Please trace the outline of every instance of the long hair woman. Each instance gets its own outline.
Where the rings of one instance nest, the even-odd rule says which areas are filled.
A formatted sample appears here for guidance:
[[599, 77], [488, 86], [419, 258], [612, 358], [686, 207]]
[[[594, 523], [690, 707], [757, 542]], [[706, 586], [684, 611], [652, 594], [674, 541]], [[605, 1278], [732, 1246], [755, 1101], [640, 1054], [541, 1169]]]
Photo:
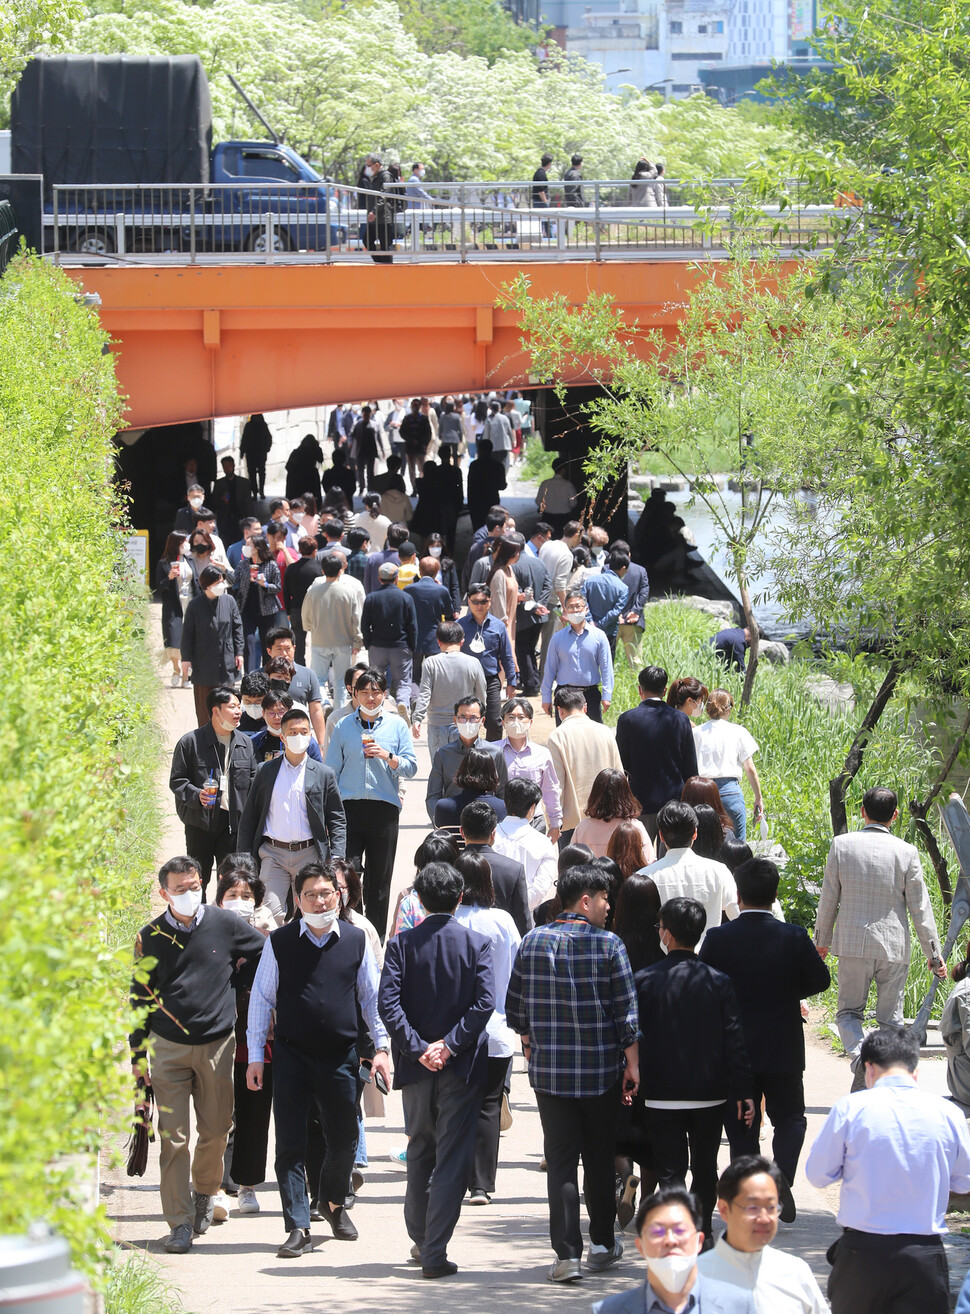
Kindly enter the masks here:
[[609, 841], [618, 824], [625, 821], [634, 823], [642, 832], [644, 852], [648, 855], [647, 862], [654, 861], [655, 851], [646, 829], [638, 819], [642, 810], [639, 802], [632, 793], [624, 772], [613, 768], [605, 768], [597, 774], [590, 790], [584, 817], [574, 831], [573, 842], [589, 845], [595, 856], [608, 856]]

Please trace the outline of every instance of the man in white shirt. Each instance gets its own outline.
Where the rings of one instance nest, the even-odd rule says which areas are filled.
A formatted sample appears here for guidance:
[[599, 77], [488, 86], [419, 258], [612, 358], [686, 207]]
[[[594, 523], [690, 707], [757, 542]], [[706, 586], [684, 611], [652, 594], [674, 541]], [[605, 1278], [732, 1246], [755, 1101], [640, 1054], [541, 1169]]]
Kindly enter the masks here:
[[495, 851], [521, 863], [525, 869], [529, 908], [533, 910], [551, 895], [557, 876], [557, 852], [552, 842], [531, 825], [542, 796], [541, 789], [533, 780], [522, 777], [510, 777], [505, 794], [507, 817], [498, 824], [494, 842]]
[[[728, 868], [720, 862], [703, 858], [693, 852], [691, 847], [697, 835], [697, 820], [695, 812], [688, 804], [675, 800], [664, 805], [658, 816], [659, 834], [667, 848], [667, 853], [658, 861], [642, 869], [640, 874], [650, 875], [657, 887], [661, 903], [678, 896], [697, 900], [705, 909], [708, 928], [720, 925], [724, 912], [731, 921], [738, 917], [739, 910], [736, 886]], [[697, 947], [703, 944], [703, 936]]]
[[560, 458], [553, 462], [553, 476], [540, 483], [535, 499], [541, 518], [548, 521], [555, 529], [564, 524], [573, 511], [578, 499], [577, 489], [565, 476], [563, 472], [568, 466], [568, 461]]
[[948, 1099], [920, 1090], [916, 1081], [920, 1041], [911, 1031], [890, 1027], [868, 1034], [859, 1051], [867, 1090], [845, 1095], [834, 1103], [805, 1163], [807, 1179], [819, 1189], [842, 1181], [837, 1221], [846, 1229], [836, 1246], [827, 1288], [834, 1314], [947, 1314], [950, 1308], [948, 1266], [941, 1238], [948, 1231], [945, 1220], [950, 1193], [970, 1193], [970, 1136], [962, 1110]]
[[697, 1268], [701, 1277], [725, 1283], [739, 1293], [750, 1292], [749, 1308], [756, 1314], [828, 1314], [828, 1305], [806, 1261], [770, 1247], [778, 1226], [780, 1169], [762, 1156], [743, 1156], [732, 1163], [721, 1176], [718, 1185], [718, 1211], [727, 1228], [713, 1248], [699, 1258]]

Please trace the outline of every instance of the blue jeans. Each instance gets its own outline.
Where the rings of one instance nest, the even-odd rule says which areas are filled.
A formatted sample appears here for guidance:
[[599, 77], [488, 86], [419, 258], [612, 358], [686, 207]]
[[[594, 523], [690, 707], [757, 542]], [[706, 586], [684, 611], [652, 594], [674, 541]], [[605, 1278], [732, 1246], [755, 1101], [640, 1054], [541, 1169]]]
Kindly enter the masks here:
[[427, 723], [427, 741], [432, 761], [437, 750], [451, 741], [454, 730], [454, 723], [444, 726], [435, 726]]
[[322, 688], [326, 687], [332, 667], [333, 673], [334, 707], [338, 710], [347, 704], [349, 699], [344, 681], [345, 672], [351, 665], [353, 660], [351, 647], [324, 648], [310, 644], [310, 667], [319, 679]]
[[719, 790], [724, 808], [732, 822], [736, 838], [740, 841], [746, 841], [746, 810], [742, 792], [739, 781], [734, 778], [714, 778]]
[[369, 649], [368, 654], [372, 667], [385, 675], [388, 681], [388, 689], [396, 701], [409, 707], [411, 702], [412, 670], [412, 652], [406, 648], [372, 645]]

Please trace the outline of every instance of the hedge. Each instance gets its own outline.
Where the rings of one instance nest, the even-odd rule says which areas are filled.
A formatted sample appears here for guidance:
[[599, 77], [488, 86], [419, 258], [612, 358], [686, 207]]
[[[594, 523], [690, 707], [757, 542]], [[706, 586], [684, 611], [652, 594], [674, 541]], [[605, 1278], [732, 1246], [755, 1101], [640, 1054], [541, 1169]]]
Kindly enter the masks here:
[[131, 1089], [125, 1061], [126, 991], [133, 932], [145, 916], [159, 829], [153, 786], [159, 748], [153, 722], [154, 675], [145, 639], [147, 597], [123, 550], [124, 515], [111, 484], [112, 440], [122, 413], [112, 360], [95, 314], [78, 303], [76, 284], [38, 259], [20, 254], [0, 281], [0, 655], [5, 693], [0, 702], [0, 1188], [0, 1233], [20, 1232], [37, 1219], [48, 1221], [70, 1240], [75, 1260], [91, 1272], [107, 1237], [104, 1210], [78, 1207], [105, 1133], [122, 1129], [131, 1114]]

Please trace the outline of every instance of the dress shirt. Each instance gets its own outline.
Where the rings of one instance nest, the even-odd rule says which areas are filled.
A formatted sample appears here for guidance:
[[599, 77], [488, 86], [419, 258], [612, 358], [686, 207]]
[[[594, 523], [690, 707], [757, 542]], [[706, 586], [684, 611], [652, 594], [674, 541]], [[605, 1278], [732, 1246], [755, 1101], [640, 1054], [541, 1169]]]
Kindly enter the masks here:
[[552, 703], [553, 685], [574, 685], [587, 687], [602, 684], [602, 697], [605, 702], [611, 702], [614, 678], [612, 658], [606, 633], [587, 622], [578, 633], [571, 625], [553, 636], [550, 642], [546, 661], [543, 667], [541, 686], [542, 703]]
[[515, 778], [526, 778], [539, 785], [542, 792], [542, 803], [551, 830], [561, 828], [562, 816], [561, 791], [549, 750], [542, 746], [534, 744], [527, 738], [522, 748], [516, 750], [506, 737], [501, 745], [508, 772], [509, 781]]
[[[662, 859], [641, 869], [641, 873], [650, 876], [657, 886], [661, 904], [674, 897], [684, 897], [693, 899], [703, 904], [707, 918], [705, 932], [708, 928], [721, 925], [722, 911], [733, 921], [739, 914], [737, 890], [729, 869], [722, 863], [701, 857], [688, 847], [670, 848]], [[698, 952], [703, 941], [703, 935], [696, 948]]]
[[167, 924], [176, 930], [184, 932], [192, 931], [201, 921], [204, 914], [206, 905], [202, 903], [197, 910], [190, 923], [186, 925], [175, 918], [170, 905], [166, 905], [164, 916]]
[[557, 851], [550, 840], [539, 832], [525, 818], [507, 817], [497, 825], [493, 847], [496, 852], [522, 864], [526, 874], [529, 907], [532, 911], [542, 902], [551, 895], [558, 873]]
[[506, 1001], [507, 1023], [519, 1034], [530, 1034], [529, 1080], [534, 1089], [563, 1098], [581, 1098], [602, 1095], [618, 1082], [623, 1066], [623, 1051], [638, 1038], [638, 1011], [633, 977], [625, 947], [616, 935], [594, 926], [579, 912], [565, 912], [555, 921], [527, 933], [514, 963]]
[[326, 764], [336, 772], [341, 797], [345, 799], [389, 802], [401, 808], [399, 780], [413, 778], [417, 772], [417, 759], [411, 734], [402, 717], [386, 712], [382, 713], [367, 727], [378, 745], [388, 750], [399, 762], [393, 770], [385, 759], [364, 756], [362, 740], [365, 726], [358, 711], [342, 719], [335, 729], [326, 754]]
[[804, 1260], [767, 1246], [756, 1252], [742, 1252], [730, 1246], [722, 1236], [712, 1249], [698, 1257], [698, 1271], [703, 1278], [715, 1279], [737, 1290], [750, 1292], [752, 1297], [750, 1308], [754, 1314], [829, 1314], [829, 1307], [808, 1264]]
[[518, 1047], [518, 1038], [508, 1025], [505, 1014], [505, 1000], [513, 963], [521, 938], [514, 921], [505, 910], [461, 903], [455, 911], [455, 919], [470, 930], [487, 937], [492, 942], [492, 964], [496, 1005], [486, 1026], [489, 1057], [511, 1058]]
[[[672, 1310], [647, 1283], [645, 1307], [647, 1314], [675, 1314]], [[688, 1294], [687, 1303], [680, 1307], [679, 1314], [701, 1314], [701, 1308], [694, 1292]]]
[[840, 1180], [842, 1184], [837, 1220], [841, 1226], [876, 1234], [946, 1235], [945, 1217], [950, 1191], [961, 1195], [970, 1192], [970, 1138], [964, 1113], [952, 1102], [920, 1089], [913, 1078], [901, 1073], [889, 1073], [877, 1081], [871, 1090], [840, 1097], [832, 1107], [805, 1163], [808, 1180], [819, 1189]]
[[[469, 613], [457, 620], [466, 635], [461, 650], [478, 659], [487, 677], [498, 676], [500, 665], [504, 672], [508, 686], [517, 687], [518, 679], [509, 634], [504, 624], [491, 615], [487, 615], [482, 629]], [[478, 653], [470, 651], [469, 644], [480, 632], [486, 651]]]
[[[250, 996], [247, 1030], [247, 1045], [250, 1062], [262, 1062], [272, 1013], [276, 1006], [279, 975], [279, 968], [271, 938], [267, 937], [261, 954]], [[361, 1010], [376, 1048], [389, 1046], [389, 1037], [378, 1014], [377, 1003], [380, 974], [371, 948], [367, 943], [357, 976], [357, 993]], [[320, 937], [301, 919], [300, 933], [321, 949], [333, 935], [340, 936], [340, 918]]]
[[284, 754], [271, 797], [266, 819], [264, 833], [271, 838], [286, 842], [293, 842], [314, 839], [308, 820], [305, 789], [306, 753], [297, 765], [293, 766]]
[[596, 625], [609, 635], [616, 632], [620, 616], [628, 610], [627, 606], [628, 590], [620, 577], [612, 573], [601, 572], [587, 575], [583, 588], [590, 612]]

